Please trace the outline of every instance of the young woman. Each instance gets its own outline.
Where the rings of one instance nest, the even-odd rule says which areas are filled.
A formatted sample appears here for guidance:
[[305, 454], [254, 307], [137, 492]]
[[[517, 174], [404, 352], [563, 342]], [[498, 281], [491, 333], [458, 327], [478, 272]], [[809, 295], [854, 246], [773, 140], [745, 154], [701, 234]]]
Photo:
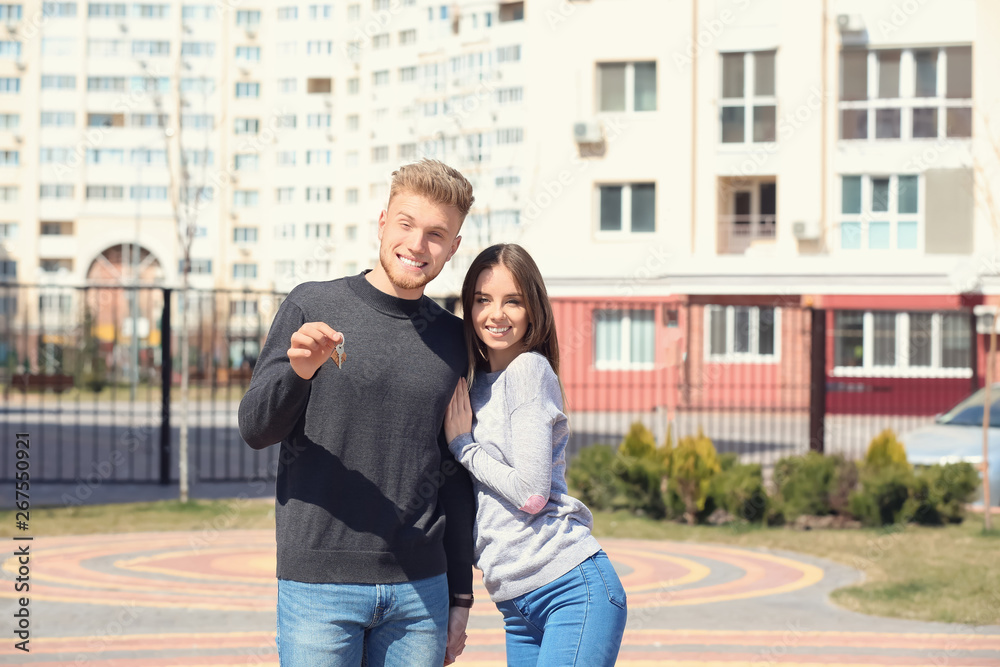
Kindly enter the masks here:
[[470, 358], [469, 378], [460, 380], [445, 416], [445, 430], [451, 452], [471, 472], [476, 493], [475, 556], [491, 598], [505, 617], [507, 665], [614, 665], [619, 649], [627, 617], [625, 592], [608, 558], [591, 532], [592, 515], [583, 503], [567, 494], [565, 475], [565, 449], [569, 434], [558, 375], [559, 355], [552, 310], [540, 272], [528, 253], [516, 244], [499, 244], [486, 249], [473, 261], [463, 285], [464, 330]]

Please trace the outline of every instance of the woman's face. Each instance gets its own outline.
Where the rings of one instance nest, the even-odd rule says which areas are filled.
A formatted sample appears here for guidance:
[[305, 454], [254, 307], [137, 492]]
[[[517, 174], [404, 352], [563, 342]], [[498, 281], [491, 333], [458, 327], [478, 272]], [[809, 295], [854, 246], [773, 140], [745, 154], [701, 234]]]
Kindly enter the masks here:
[[488, 358], [492, 371], [503, 370], [523, 349], [522, 342], [529, 324], [529, 320], [523, 296], [513, 277], [506, 267], [497, 265], [481, 271], [476, 283], [471, 316], [477, 336], [486, 344]]

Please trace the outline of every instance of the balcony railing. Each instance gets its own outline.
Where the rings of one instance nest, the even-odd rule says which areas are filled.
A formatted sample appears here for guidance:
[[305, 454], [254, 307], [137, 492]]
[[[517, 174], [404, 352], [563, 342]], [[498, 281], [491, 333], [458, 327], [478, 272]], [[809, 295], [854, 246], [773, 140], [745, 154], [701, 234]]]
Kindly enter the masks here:
[[776, 215], [748, 214], [740, 214], [736, 215], [719, 215], [719, 254], [742, 254], [757, 241], [773, 241], [776, 236]]

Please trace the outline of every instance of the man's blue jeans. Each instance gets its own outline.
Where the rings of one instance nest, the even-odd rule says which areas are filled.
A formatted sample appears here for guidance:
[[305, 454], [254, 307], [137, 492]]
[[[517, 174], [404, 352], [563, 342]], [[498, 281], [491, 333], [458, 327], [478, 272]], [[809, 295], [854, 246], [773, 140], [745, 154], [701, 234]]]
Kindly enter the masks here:
[[514, 667], [540, 667], [582, 665], [597, 667], [614, 665], [618, 654], [627, 618], [626, 597], [623, 587], [606, 554], [602, 549], [562, 577], [527, 594], [497, 604], [505, 619], [507, 664]]
[[395, 584], [318, 584], [278, 580], [277, 643], [281, 667], [399, 666], [440, 667], [444, 662], [449, 612], [447, 577], [443, 574], [432, 578]]

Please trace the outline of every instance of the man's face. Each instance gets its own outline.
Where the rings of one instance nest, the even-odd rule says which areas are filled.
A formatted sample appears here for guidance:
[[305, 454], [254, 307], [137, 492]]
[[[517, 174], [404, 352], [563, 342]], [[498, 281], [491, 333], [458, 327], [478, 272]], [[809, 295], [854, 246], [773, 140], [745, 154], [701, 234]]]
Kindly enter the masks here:
[[379, 219], [380, 263], [389, 280], [403, 298], [418, 298], [422, 295], [424, 286], [437, 276], [459, 247], [461, 239], [458, 235], [462, 220], [460, 212], [453, 206], [438, 204], [421, 195], [405, 191], [396, 195], [390, 202], [387, 210], [382, 212]]

